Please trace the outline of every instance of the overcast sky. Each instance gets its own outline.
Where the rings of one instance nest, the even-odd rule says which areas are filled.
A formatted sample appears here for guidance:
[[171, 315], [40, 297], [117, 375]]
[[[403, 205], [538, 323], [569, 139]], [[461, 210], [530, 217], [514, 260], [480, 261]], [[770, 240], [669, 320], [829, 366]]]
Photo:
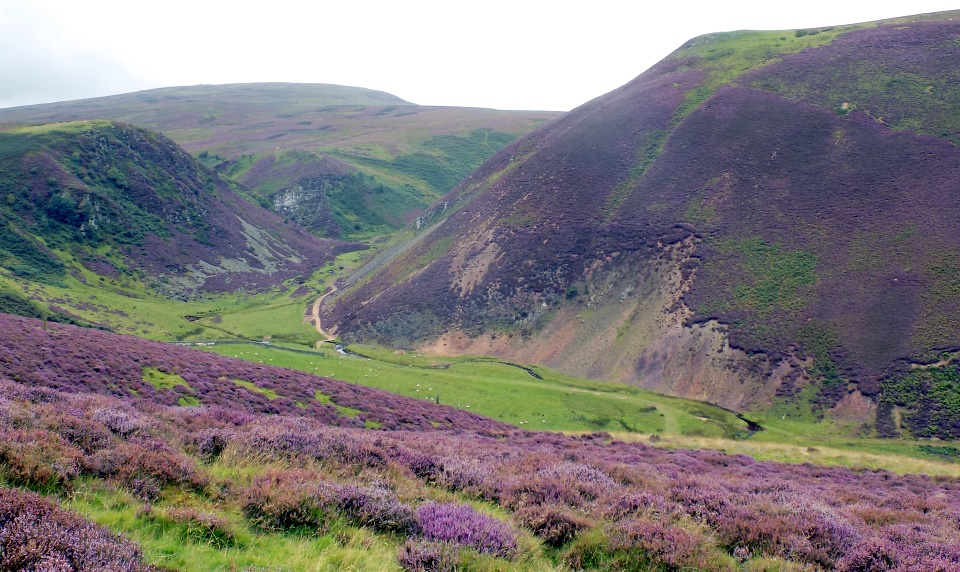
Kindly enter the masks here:
[[471, 3], [452, 0], [277, 0], [257, 2], [190, 0], [0, 0], [0, 107], [76, 99], [173, 86], [246, 82], [295, 82], [330, 83], [378, 89], [418, 104], [521, 109], [567, 110], [626, 83], [692, 37], [710, 32], [744, 29], [790, 29], [843, 24], [960, 8], [960, 2], [939, 0], [851, 2], [816, 0], [794, 2], [756, 1], [707, 1], [579, 0], [486, 0]]

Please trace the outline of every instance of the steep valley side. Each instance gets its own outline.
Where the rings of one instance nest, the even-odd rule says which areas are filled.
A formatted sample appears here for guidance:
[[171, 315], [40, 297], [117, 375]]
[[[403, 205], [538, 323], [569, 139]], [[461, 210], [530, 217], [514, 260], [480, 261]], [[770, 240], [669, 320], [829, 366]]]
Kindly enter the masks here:
[[493, 355], [504, 359], [539, 364], [577, 376], [622, 382], [659, 392], [714, 403], [730, 409], [741, 410], [768, 405], [781, 389], [791, 392], [810, 381], [805, 370], [810, 361], [792, 357], [773, 361], [763, 354], [751, 354], [731, 346], [724, 326], [715, 320], [690, 324], [691, 312], [681, 300], [693, 277], [687, 268], [696, 248], [696, 240], [691, 237], [684, 241], [664, 248], [653, 261], [612, 259], [583, 283], [567, 292], [576, 303], [563, 306], [552, 315], [541, 317], [547, 324], [528, 335], [514, 332], [487, 333], [472, 337], [461, 330], [446, 332], [438, 338], [420, 346], [421, 351], [437, 355]]

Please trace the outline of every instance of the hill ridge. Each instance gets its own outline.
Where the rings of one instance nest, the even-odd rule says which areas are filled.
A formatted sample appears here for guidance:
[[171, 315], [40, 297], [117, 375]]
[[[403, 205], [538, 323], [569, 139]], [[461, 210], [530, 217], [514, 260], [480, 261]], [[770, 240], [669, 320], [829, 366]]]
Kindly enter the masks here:
[[[428, 237], [370, 279], [339, 295], [322, 316], [344, 339], [369, 339], [447, 351], [481, 352], [539, 362], [577, 375], [613, 379], [743, 409], [799, 400], [819, 415], [851, 416], [864, 432], [960, 436], [960, 412], [948, 406], [941, 382], [926, 381], [918, 392], [901, 391], [911, 374], [902, 362], [958, 348], [956, 278], [956, 195], [959, 93], [956, 11], [876, 23], [805, 30], [724, 34], [688, 43], [636, 79], [505, 148], [443, 199], [453, 213]], [[925, 411], [937, 403], [951, 412], [932, 424]], [[878, 406], [876, 419], [857, 408], [866, 400]], [[887, 416], [896, 410], [905, 415], [900, 423]], [[941, 375], [956, 377], [952, 362]]]
[[2, 246], [3, 266], [24, 279], [54, 280], [66, 270], [82, 278], [82, 269], [110, 276], [125, 274], [150, 283], [155, 290], [179, 297], [199, 292], [245, 288], [261, 289], [310, 270], [345, 249], [356, 249], [359, 245], [318, 239], [287, 224], [244, 197], [244, 189], [228, 184], [164, 136], [122, 123], [93, 121], [0, 130], [0, 161], [3, 167], [0, 193], [6, 198], [2, 212], [3, 231], [11, 240]]
[[329, 84], [274, 83], [207, 85], [158, 89], [79, 101], [0, 109], [0, 123], [47, 123], [69, 120], [114, 119], [164, 133], [201, 160], [208, 167], [250, 188], [254, 199], [318, 236], [368, 239], [401, 230], [503, 145], [561, 114], [555, 112], [515, 111], [415, 105], [384, 92]]

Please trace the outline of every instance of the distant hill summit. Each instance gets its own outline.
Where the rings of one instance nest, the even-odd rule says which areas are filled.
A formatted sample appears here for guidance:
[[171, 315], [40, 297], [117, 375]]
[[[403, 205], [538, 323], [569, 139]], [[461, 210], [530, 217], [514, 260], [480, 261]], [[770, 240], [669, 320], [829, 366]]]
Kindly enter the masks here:
[[207, 84], [150, 89], [130, 93], [68, 101], [22, 106], [2, 110], [29, 121], [43, 121], [52, 113], [64, 114], [65, 119], [70, 119], [67, 114], [73, 114], [72, 120], [83, 119], [91, 114], [123, 114], [127, 120], [160, 121], [174, 105], [184, 104], [184, 116], [191, 111], [208, 115], [218, 107], [235, 105], [244, 108], [260, 105], [289, 106], [304, 108], [334, 105], [414, 105], [386, 92], [357, 87], [328, 84], [305, 83], [265, 82], [260, 83]]
[[99, 119], [121, 121], [163, 133], [197, 156], [207, 166], [251, 188], [261, 204], [323, 237], [363, 238], [395, 232], [421, 215], [429, 206], [503, 146], [562, 114], [557, 112], [521, 111], [418, 106], [388, 93], [360, 88], [325, 84], [253, 83], [165, 88], [84, 100], [0, 109], [0, 123], [24, 125]]
[[56, 282], [67, 272], [84, 281], [86, 271], [91, 276], [131, 276], [170, 296], [183, 297], [208, 291], [266, 288], [294, 276], [310, 272], [340, 252], [363, 246], [316, 238], [242, 196], [243, 190], [226, 182], [164, 136], [126, 124], [101, 121], [83, 122], [0, 130], [0, 265], [15, 276], [36, 281]]
[[499, 152], [434, 208], [450, 214], [442, 225], [375, 275], [343, 293], [322, 317], [344, 338], [388, 341], [440, 351], [482, 353], [538, 362], [579, 375], [623, 381], [741, 409], [776, 404], [787, 415], [830, 415], [865, 432], [960, 437], [959, 376], [955, 362], [960, 342], [960, 11], [842, 27], [768, 32], [741, 31], [697, 37], [627, 85], [594, 100]]

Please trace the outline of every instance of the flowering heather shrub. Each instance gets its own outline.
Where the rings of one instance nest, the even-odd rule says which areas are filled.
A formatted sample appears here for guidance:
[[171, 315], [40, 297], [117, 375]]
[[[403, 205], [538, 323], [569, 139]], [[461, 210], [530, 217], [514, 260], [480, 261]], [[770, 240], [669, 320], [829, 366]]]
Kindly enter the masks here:
[[679, 514], [680, 506], [669, 501], [659, 494], [645, 491], [627, 493], [609, 500], [609, 508], [606, 516], [614, 520], [620, 520], [627, 517], [640, 516], [644, 514], [660, 518], [670, 517]]
[[897, 561], [896, 555], [897, 551], [896, 546], [887, 539], [869, 538], [854, 546], [837, 564], [837, 570], [841, 572], [885, 572], [893, 569]]
[[744, 509], [736, 507], [722, 515], [716, 524], [720, 542], [732, 548], [739, 547], [746, 548], [753, 552], [769, 554], [826, 566], [835, 561], [856, 538], [857, 534], [851, 526], [837, 518], [814, 510], [799, 510], [784, 506], [752, 506]]
[[518, 510], [514, 515], [516, 521], [533, 532], [538, 537], [542, 539], [547, 545], [558, 548], [570, 542], [581, 532], [591, 527], [592, 522], [564, 507], [544, 505], [535, 505]]
[[493, 499], [499, 495], [495, 492], [499, 487], [493, 484], [498, 480], [495, 468], [491, 466], [491, 462], [486, 460], [459, 456], [442, 458], [442, 468], [436, 480], [438, 484], [452, 490], [474, 495], [483, 498]]
[[448, 543], [438, 542], [431, 542], [418, 539], [409, 539], [397, 553], [397, 560], [403, 569], [412, 572], [455, 572], [457, 563], [457, 550]]
[[[201, 398], [211, 394], [221, 401], [194, 408], [164, 404], [165, 396], [150, 385], [137, 398], [84, 392], [88, 388], [108, 394], [123, 385], [122, 375], [110, 382], [83, 368], [48, 369], [56, 358], [46, 355], [17, 374], [33, 383], [58, 383], [61, 389], [26, 387], [0, 372], [0, 470], [5, 478], [31, 487], [57, 491], [83, 473], [114, 480], [142, 500], [158, 500], [169, 485], [216, 494], [217, 501], [240, 509], [261, 529], [319, 531], [341, 520], [393, 535], [414, 534], [397, 558], [407, 569], [442, 569], [519, 551], [513, 529], [462, 504], [426, 504], [414, 509], [399, 499], [429, 497], [423, 487], [433, 485], [486, 500], [514, 512], [511, 521], [532, 531], [548, 545], [564, 547], [563, 560], [580, 568], [630, 569], [716, 569], [740, 561], [744, 570], [924, 570], [960, 572], [960, 480], [808, 465], [784, 465], [706, 451], [670, 451], [639, 443], [615, 442], [605, 433], [575, 437], [502, 429], [467, 415], [434, 428], [429, 422], [439, 410], [427, 402], [408, 409], [405, 401], [379, 393], [341, 393], [375, 402], [367, 412], [382, 407], [397, 429], [383, 432], [334, 425], [337, 420], [316, 408], [287, 414], [282, 403], [268, 416], [264, 404], [232, 404], [245, 390], [222, 394], [217, 379], [245, 379], [281, 392], [328, 381], [270, 369], [245, 369], [241, 376], [229, 368], [251, 366], [192, 351], [192, 365], [167, 346], [157, 345], [170, 355]], [[210, 488], [195, 459], [217, 459], [222, 462], [266, 460], [291, 469], [264, 473], [247, 488], [229, 481]], [[152, 517], [171, 520], [193, 538], [217, 545], [223, 523], [189, 511]], [[160, 355], [118, 337], [118, 355], [98, 358], [111, 371], [124, 372], [129, 357], [131, 376], [141, 375], [140, 364]], [[48, 570], [65, 564], [67, 556], [51, 549], [43, 557]], [[47, 336], [69, 349], [68, 339], [52, 327]], [[17, 368], [31, 358], [28, 350], [18, 350]], [[322, 390], [329, 395], [340, 390], [332, 385]], [[83, 375], [70, 385], [68, 375]], [[0, 341], [11, 333], [0, 328]]]
[[101, 423], [70, 412], [62, 413], [57, 412], [46, 415], [45, 428], [57, 434], [68, 442], [82, 450], [87, 455], [112, 446], [114, 438], [110, 431]]
[[128, 438], [135, 434], [145, 435], [149, 435], [150, 426], [150, 422], [137, 413], [115, 408], [106, 408], [97, 410], [93, 414], [93, 419], [100, 423], [116, 435], [122, 438]]
[[429, 503], [418, 508], [416, 516], [422, 536], [429, 541], [449, 542], [462, 547], [475, 549], [479, 552], [505, 557], [512, 557], [516, 550], [516, 542], [513, 532], [506, 523], [479, 513], [469, 505]]
[[[421, 400], [397, 396], [383, 391], [324, 378], [301, 372], [239, 360], [193, 349], [90, 329], [50, 323], [46, 329], [41, 321], [0, 314], [0, 375], [23, 384], [18, 391], [28, 393], [26, 397], [8, 396], [37, 403], [63, 398], [61, 393], [90, 393], [131, 398], [136, 391], [136, 402], [177, 407], [179, 398], [189, 395], [208, 408], [238, 412], [312, 418], [328, 425], [363, 428], [365, 420], [378, 422], [384, 430], [415, 429], [427, 431], [449, 428], [476, 430], [512, 430], [512, 426], [448, 406], [440, 406]], [[112, 409], [94, 415], [93, 420], [103, 423], [117, 435], [125, 437], [135, 432], [149, 433], [150, 427], [133, 418], [128, 405], [115, 403]], [[193, 388], [159, 389], [143, 379], [143, 368], [156, 368], [164, 372], [181, 376]], [[335, 404], [362, 411], [359, 417], [341, 417], [334, 406], [317, 402], [314, 397], [317, 390], [328, 396]], [[237, 386], [232, 379], [240, 379], [274, 391], [281, 396], [273, 400]], [[305, 410], [297, 402], [309, 404]]]
[[328, 484], [320, 480], [317, 474], [309, 471], [294, 470], [292, 471], [274, 471], [257, 478], [243, 494], [242, 507], [244, 514], [260, 528], [270, 530], [305, 528], [324, 531], [332, 515], [329, 509], [334, 492]]
[[409, 469], [414, 476], [428, 483], [435, 483], [439, 481], [440, 476], [444, 470], [443, 460], [431, 455], [407, 450], [401, 457], [401, 464]]
[[581, 507], [585, 502], [581, 495], [575, 482], [536, 474], [532, 475], [513, 476], [504, 482], [499, 500], [503, 505], [515, 510], [523, 507], [546, 504], [562, 504], [574, 507]]
[[691, 570], [705, 571], [734, 570], [726, 561], [716, 558], [716, 553], [706, 538], [679, 526], [661, 521], [642, 519], [631, 519], [608, 527], [603, 531], [595, 530], [574, 543], [566, 553], [567, 564], [578, 570], [598, 569], [613, 571], [656, 570], [668, 571]]
[[334, 483], [314, 472], [305, 470], [272, 471], [256, 479], [243, 495], [243, 511], [258, 527], [266, 529], [286, 529], [304, 527], [321, 530], [325, 529], [330, 519], [339, 515], [361, 526], [367, 526], [377, 531], [405, 533], [413, 532], [416, 526], [414, 511], [410, 506], [399, 501], [395, 494], [384, 488]]
[[0, 470], [11, 483], [41, 490], [50, 490], [64, 486], [80, 475], [86, 466], [83, 454], [54, 433], [42, 430], [9, 430], [0, 430]]
[[697, 480], [684, 480], [671, 490], [671, 499], [681, 505], [686, 513], [695, 519], [711, 524], [717, 524], [723, 515], [730, 509], [730, 492], [711, 483], [707, 483]]
[[195, 445], [197, 453], [206, 461], [212, 461], [218, 458], [229, 442], [229, 437], [225, 431], [218, 429], [208, 429], [199, 433], [195, 439]]
[[610, 532], [609, 545], [614, 551], [631, 553], [638, 550], [642, 552], [641, 558], [657, 565], [664, 565], [669, 569], [688, 569], [705, 570], [710, 569], [710, 550], [703, 536], [676, 525], [663, 521], [643, 519], [631, 519], [615, 525]]
[[166, 443], [158, 439], [123, 442], [113, 449], [101, 451], [92, 456], [90, 462], [96, 474], [104, 478], [113, 478], [135, 488], [144, 482], [154, 482], [160, 488], [169, 485], [182, 485], [195, 490], [200, 490], [206, 486], [208, 482], [205, 476], [197, 472], [194, 461], [182, 454], [171, 450]]
[[0, 489], [0, 572], [8, 572], [33, 570], [44, 571], [134, 572], [154, 570], [142, 563], [139, 549], [136, 545], [117, 536], [106, 529], [88, 522], [73, 514], [58, 508], [38, 495], [10, 489]]
[[[4, 394], [8, 399], [27, 402], [33, 404], [59, 404], [66, 400], [66, 396], [60, 391], [41, 386], [34, 386], [26, 385], [5, 379], [2, 390]], [[19, 353], [16, 357], [22, 357]]]
[[223, 431], [220, 436], [242, 455], [293, 462], [313, 460], [348, 464], [360, 467], [383, 467], [386, 463], [383, 442], [374, 437], [375, 432], [355, 431], [347, 432], [343, 429], [324, 426], [303, 418], [272, 418], [247, 425], [242, 431]]
[[563, 462], [536, 471], [538, 476], [550, 478], [561, 482], [570, 483], [583, 498], [589, 501], [595, 499], [604, 493], [608, 493], [613, 489], [617, 488], [618, 484], [605, 473], [593, 467], [581, 463]]
[[125, 483], [128, 490], [135, 498], [145, 502], [153, 502], [159, 500], [162, 496], [162, 488], [158, 480], [150, 477], [133, 478]]
[[378, 531], [405, 533], [413, 532], [416, 528], [417, 522], [413, 509], [408, 505], [400, 502], [392, 492], [386, 489], [378, 487], [364, 487], [349, 484], [335, 486], [334, 502], [341, 513], [350, 520], [362, 526], [368, 526]]

